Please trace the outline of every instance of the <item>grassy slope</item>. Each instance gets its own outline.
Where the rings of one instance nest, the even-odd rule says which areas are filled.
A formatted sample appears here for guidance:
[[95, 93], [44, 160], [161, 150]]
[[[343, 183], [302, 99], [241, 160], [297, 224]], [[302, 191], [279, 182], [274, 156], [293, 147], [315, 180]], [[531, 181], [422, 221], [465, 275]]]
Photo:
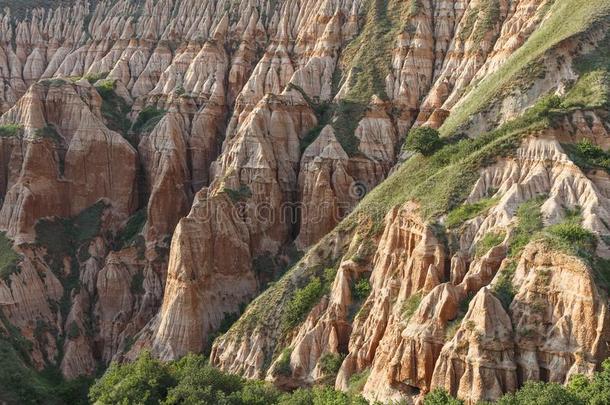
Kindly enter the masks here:
[[[390, 208], [412, 199], [420, 201], [424, 217], [431, 219], [460, 206], [476, 180], [480, 168], [493, 162], [498, 157], [512, 153], [524, 135], [549, 127], [556, 116], [577, 105], [569, 100], [587, 99], [583, 104], [590, 106], [603, 105], [606, 96], [596, 90], [590, 94], [578, 89], [578, 83], [565, 99], [564, 104], [556, 105], [558, 100], [550, 98], [543, 98], [523, 116], [477, 138], [448, 143], [442, 150], [429, 157], [418, 155], [405, 162], [397, 171], [366, 196], [350, 217], [343, 221], [334, 232], [351, 231], [356, 223], [368, 218], [378, 225]], [[590, 2], [567, 0], [558, 2], [550, 11], [551, 16], [545, 23], [499, 72], [484, 80], [467, 95], [465, 100], [454, 113], [442, 129], [445, 135], [449, 135], [471, 115], [489, 103], [496, 93], [527, 65], [562, 40], [572, 35], [582, 32], [594, 22], [594, 15], [610, 10], [610, 4], [602, 0]], [[280, 280], [253, 301], [244, 314], [227, 333], [241, 336], [255, 329], [273, 327], [273, 318], [280, 318], [284, 315], [286, 303], [290, 302], [299, 284], [305, 283], [309, 278], [322, 276], [323, 266], [306, 267], [302, 262], [295, 266]], [[596, 69], [580, 69], [581, 73], [593, 71], [606, 63], [605, 59], [587, 65]], [[282, 344], [282, 335], [276, 332], [275, 338], [278, 345]], [[317, 245], [322, 246], [328, 243], [330, 234]], [[275, 352], [280, 353], [282, 349], [276, 348]]]
[[492, 101], [496, 95], [524, 69], [551, 48], [567, 38], [587, 30], [594, 23], [610, 13], [610, 3], [606, 0], [556, 0], [549, 10], [549, 16], [538, 29], [531, 36], [522, 47], [518, 49], [498, 71], [486, 77], [463, 98], [454, 109], [441, 128], [441, 132], [445, 135], [451, 134], [467, 121], [470, 116], [480, 111]]

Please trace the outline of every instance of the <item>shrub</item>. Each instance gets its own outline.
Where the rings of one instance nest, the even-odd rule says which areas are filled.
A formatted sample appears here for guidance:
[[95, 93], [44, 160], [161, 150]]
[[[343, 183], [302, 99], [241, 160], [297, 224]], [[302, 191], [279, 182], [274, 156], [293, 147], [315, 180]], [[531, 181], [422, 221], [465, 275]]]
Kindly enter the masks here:
[[368, 279], [361, 279], [353, 285], [352, 293], [355, 299], [361, 301], [365, 300], [371, 292], [371, 287], [370, 283]]
[[319, 361], [320, 367], [325, 376], [335, 376], [338, 372], [340, 368], [345, 356], [337, 353], [327, 353], [321, 357]]
[[292, 351], [292, 348], [285, 348], [281, 353], [277, 362], [274, 370], [276, 375], [281, 376], [288, 376], [287, 377], [292, 375], [292, 368], [290, 363], [290, 359]]
[[166, 396], [169, 388], [176, 383], [167, 364], [155, 359], [147, 352], [143, 352], [135, 362], [122, 365], [113, 363], [106, 372], [91, 388], [89, 395], [91, 402], [101, 404], [142, 404], [151, 405], [160, 403]]
[[410, 131], [405, 142], [405, 149], [408, 150], [418, 152], [425, 156], [429, 156], [431, 155], [442, 147], [443, 143], [440, 138], [438, 130], [428, 127], [420, 127]]
[[566, 215], [563, 222], [551, 226], [545, 229], [543, 236], [544, 240], [551, 248], [569, 253], [594, 262], [594, 252], [597, 242], [596, 236], [591, 232], [580, 225], [582, 218], [580, 214], [580, 209], [578, 206], [575, 210], [565, 209]]
[[547, 228], [546, 232], [551, 236], [559, 240], [567, 247], [578, 248], [588, 250], [592, 249], [595, 245], [596, 239], [593, 233], [579, 225], [574, 223], [561, 223]]
[[348, 392], [351, 394], [357, 394], [361, 393], [368, 378], [370, 374], [370, 369], [366, 369], [359, 373], [355, 373], [350, 377], [348, 385]]
[[151, 131], [160, 121], [164, 116], [167, 112], [165, 110], [159, 109], [153, 106], [147, 106], [139, 113], [134, 124], [133, 123], [132, 130], [137, 134]]
[[59, 144], [62, 140], [62, 138], [56, 129], [53, 125], [45, 125], [45, 126], [35, 131], [35, 136], [41, 138], [45, 138], [50, 139]]
[[233, 202], [238, 202], [246, 200], [252, 196], [252, 193], [250, 189], [247, 185], [240, 185], [240, 188], [236, 190], [229, 188], [224, 188], [223, 190], [229, 197]]
[[108, 76], [108, 72], [102, 72], [100, 73], [96, 73], [84, 75], [84, 79], [87, 80], [90, 84], [94, 84], [100, 80], [104, 79]]
[[313, 307], [320, 299], [325, 291], [319, 277], [314, 277], [306, 286], [296, 291], [293, 297], [289, 302], [286, 307], [283, 323], [285, 328], [289, 329], [299, 324]]
[[604, 170], [610, 173], [610, 153], [606, 152], [600, 147], [594, 144], [589, 139], [584, 139], [575, 144], [564, 144], [562, 145], [575, 164], [585, 171], [588, 171], [592, 169], [599, 168]]
[[501, 302], [504, 308], [508, 310], [514, 298], [515, 294], [515, 289], [513, 284], [512, 279], [516, 270], [517, 264], [512, 260], [501, 272], [495, 285], [494, 285], [492, 290], [497, 297]]
[[130, 290], [133, 295], [140, 295], [145, 293], [145, 290], [143, 286], [144, 279], [144, 275], [142, 270], [138, 270], [133, 276], [130, 285]]
[[127, 139], [136, 148], [135, 139], [133, 139], [128, 137], [128, 132], [131, 126], [131, 122], [128, 117], [131, 110], [131, 108], [123, 98], [116, 94], [115, 89], [115, 81], [111, 79], [106, 79], [96, 82], [96, 89], [101, 97], [102, 99], [101, 113], [108, 128], [117, 132]]
[[123, 249], [121, 248], [132, 246], [135, 242], [137, 237], [141, 232], [146, 222], [147, 214], [145, 209], [141, 209], [132, 215], [127, 221], [125, 225], [118, 233], [116, 238], [117, 244], [116, 243], [117, 249]]
[[21, 135], [23, 129], [20, 125], [14, 124], [7, 124], [3, 125], [0, 125], [0, 138], [17, 137]]
[[610, 359], [607, 359], [602, 362], [601, 371], [594, 374], [593, 378], [589, 378], [583, 375], [574, 375], [570, 380], [567, 387], [569, 391], [577, 397], [583, 404], [598, 405], [610, 403]]
[[19, 271], [17, 264], [20, 257], [13, 249], [13, 242], [7, 238], [5, 233], [0, 232], [0, 280], [8, 281], [11, 275]]
[[424, 405], [463, 405], [464, 402], [455, 398], [450, 395], [443, 389], [438, 388], [433, 390], [425, 396], [424, 401]]
[[244, 381], [243, 387], [240, 391], [233, 393], [229, 396], [229, 403], [235, 404], [252, 405], [266, 405], [278, 403], [281, 393], [272, 385], [262, 381]]
[[497, 401], [497, 405], [576, 405], [583, 404], [578, 397], [569, 391], [563, 386], [556, 383], [548, 383], [528, 381], [523, 387], [513, 394], [506, 394]]
[[511, 236], [509, 243], [509, 249], [508, 254], [511, 258], [517, 256], [529, 242], [534, 235], [543, 228], [542, 216], [541, 213], [540, 208], [546, 197], [544, 196], [539, 196], [522, 203], [517, 210], [518, 223]]
[[190, 354], [173, 364], [172, 376], [175, 382], [167, 391], [167, 398], [163, 403], [167, 405], [174, 404], [206, 404], [227, 403], [226, 398], [233, 393], [237, 393], [244, 387], [244, 382], [242, 378], [236, 375], [223, 373], [219, 370], [209, 365], [203, 356]]

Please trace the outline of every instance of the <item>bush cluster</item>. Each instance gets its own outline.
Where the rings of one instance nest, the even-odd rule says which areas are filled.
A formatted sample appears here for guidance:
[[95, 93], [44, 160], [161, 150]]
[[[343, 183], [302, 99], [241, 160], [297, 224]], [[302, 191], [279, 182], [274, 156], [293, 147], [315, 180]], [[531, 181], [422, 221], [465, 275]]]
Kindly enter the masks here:
[[418, 152], [425, 156], [429, 156], [433, 154], [443, 146], [443, 142], [440, 138], [439, 131], [429, 127], [419, 127], [410, 131], [406, 140], [404, 148], [407, 150]]
[[167, 405], [180, 404], [223, 405], [287, 405], [291, 404], [314, 405], [363, 405], [368, 403], [361, 397], [340, 392], [328, 387], [318, 387], [311, 389], [299, 389], [291, 393], [283, 393], [264, 381], [248, 381], [236, 375], [224, 373], [209, 365], [203, 356], [191, 354], [178, 361], [165, 363], [155, 359], [145, 351], [135, 362], [121, 365], [113, 363], [107, 371], [90, 389], [89, 398], [91, 402], [99, 405], [110, 404], [140, 404], [147, 405], [160, 404]]

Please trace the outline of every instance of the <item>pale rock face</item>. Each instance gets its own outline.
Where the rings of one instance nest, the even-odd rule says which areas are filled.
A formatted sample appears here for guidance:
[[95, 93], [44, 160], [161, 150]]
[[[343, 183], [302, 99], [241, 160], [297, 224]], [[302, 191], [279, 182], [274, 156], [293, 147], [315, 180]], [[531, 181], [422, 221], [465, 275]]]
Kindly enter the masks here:
[[20, 240], [33, 241], [33, 224], [38, 218], [50, 216], [73, 216], [102, 198], [110, 201], [119, 217], [127, 217], [134, 209], [136, 194], [134, 189], [136, 153], [126, 140], [116, 133], [107, 129], [101, 120], [99, 110], [101, 102], [99, 96], [88, 84], [78, 83], [73, 85], [65, 83], [57, 86], [53, 84], [35, 84], [16, 105], [1, 118], [3, 123], [20, 125], [23, 129], [23, 138], [12, 142], [21, 144], [20, 148], [13, 147], [8, 157], [10, 170], [9, 185], [0, 216], [0, 225], [10, 237]]
[[187, 212], [191, 201], [190, 191], [188, 187], [189, 171], [187, 160], [186, 130], [189, 123], [185, 121], [182, 115], [177, 113], [168, 113], [148, 136], [143, 137], [138, 147], [146, 176], [150, 183], [149, 190], [150, 196], [147, 209], [147, 232], [150, 239], [171, 233], [181, 217]]
[[218, 327], [226, 314], [238, 312], [240, 305], [252, 298], [257, 286], [252, 272], [247, 229], [225, 194], [209, 195], [204, 188], [197, 195], [190, 214], [181, 220], [176, 229], [172, 242], [164, 299], [158, 316], [154, 323], [155, 331], [151, 342], [153, 353], [164, 359], [173, 359], [191, 352], [199, 352], [208, 344], [207, 340], [209, 333]]
[[247, 189], [250, 195], [245, 205], [245, 213], [248, 218], [247, 223], [252, 245], [252, 251], [254, 255], [266, 252], [276, 253], [283, 243], [287, 242], [293, 221], [288, 205], [295, 202], [297, 193], [297, 178], [300, 154], [299, 145], [301, 137], [314, 125], [316, 117], [298, 92], [292, 91], [280, 96], [267, 96], [259, 102], [231, 138], [225, 140], [223, 151], [214, 167], [215, 180], [212, 186], [221, 190], [225, 188], [234, 190]]
[[510, 318], [500, 302], [491, 292], [488, 288], [482, 288], [471, 302], [468, 310], [459, 328], [452, 339], [444, 345], [435, 367], [432, 382], [432, 387], [442, 387], [453, 395], [456, 395], [470, 403], [476, 403], [480, 401], [495, 401], [506, 392], [514, 392], [518, 385], [515, 357], [515, 348], [513, 338], [514, 333]]
[[608, 311], [606, 299], [595, 282], [593, 271], [579, 259], [558, 253], [550, 252], [540, 245], [534, 245], [525, 250], [518, 265], [513, 281], [518, 287], [518, 291], [510, 308], [511, 319], [515, 329], [515, 359], [519, 381], [537, 379], [565, 384], [576, 373], [590, 374], [595, 368], [599, 358], [607, 356]]
[[[412, 296], [429, 291], [439, 284], [443, 277], [444, 255], [443, 248], [435, 238], [431, 229], [417, 217], [417, 207], [410, 204], [401, 209], [395, 208], [386, 216], [386, 226], [373, 259], [373, 269], [370, 280], [372, 288], [371, 294], [364, 303], [353, 324], [353, 330], [349, 340], [349, 352], [339, 372], [336, 384], [338, 388], [345, 389], [351, 376], [364, 371], [376, 362], [379, 350], [383, 350], [383, 343], [396, 338], [395, 333], [401, 334], [399, 324], [403, 323], [403, 305]], [[385, 365], [381, 365], [381, 369], [385, 370]]]
[[300, 231], [296, 241], [298, 246], [306, 247], [312, 245], [336, 226], [340, 219], [344, 217], [355, 204], [355, 198], [349, 194], [354, 193], [350, 188], [354, 186], [354, 180], [348, 173], [348, 162], [349, 158], [335, 137], [334, 132], [331, 126], [326, 126], [315, 141], [305, 150], [301, 159], [299, 178], [299, 190], [301, 205], [301, 216]]

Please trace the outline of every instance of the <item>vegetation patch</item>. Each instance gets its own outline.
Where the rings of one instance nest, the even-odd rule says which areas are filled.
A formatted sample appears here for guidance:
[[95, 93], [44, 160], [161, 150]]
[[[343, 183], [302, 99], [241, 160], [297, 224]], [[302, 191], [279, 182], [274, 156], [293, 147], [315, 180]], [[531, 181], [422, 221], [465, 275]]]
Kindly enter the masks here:
[[141, 295], [145, 293], [145, 290], [143, 284], [145, 278], [143, 272], [140, 270], [135, 273], [132, 278], [130, 285], [130, 290], [133, 295]]
[[516, 293], [515, 288], [512, 282], [513, 277], [517, 267], [517, 263], [512, 259], [508, 264], [504, 266], [499, 275], [497, 282], [493, 285], [492, 290], [495, 295], [501, 302], [505, 310], [508, 310], [513, 300]]
[[[44, 372], [38, 372], [34, 370], [29, 361], [28, 354], [31, 348], [29, 342], [22, 337], [19, 331], [14, 331], [15, 338], [0, 331], [0, 388], [0, 401], [10, 404], [37, 404], [42, 403], [52, 405], [68, 404], [83, 405], [88, 403], [86, 399], [88, 388], [91, 382], [89, 378], [80, 378], [70, 381], [63, 380], [60, 373]], [[1, 320], [5, 327], [9, 325], [7, 320], [1, 315]]]
[[474, 139], [467, 138], [448, 143], [431, 156], [416, 155], [405, 162], [390, 176], [382, 183], [371, 191], [348, 218], [339, 225], [339, 229], [349, 226], [358, 221], [363, 215], [380, 223], [390, 208], [410, 200], [420, 202], [422, 218], [432, 219], [452, 210], [463, 203], [479, 176], [479, 170], [493, 163], [500, 158], [512, 154], [520, 144], [523, 137], [527, 134], [550, 127], [563, 112], [556, 110], [561, 100], [553, 97], [542, 98], [534, 107], [527, 110], [524, 115]]
[[393, 0], [367, 0], [364, 5], [364, 24], [358, 36], [348, 44], [344, 52], [341, 62], [342, 71], [350, 72], [349, 92], [344, 99], [366, 105], [374, 93], [383, 99], [387, 99], [385, 88], [385, 78], [389, 74], [392, 48], [397, 35], [404, 28], [404, 24], [412, 11], [419, 11], [419, 7], [415, 6], [410, 2]]
[[506, 236], [506, 232], [489, 232], [482, 238], [477, 242], [475, 249], [475, 256], [480, 257], [484, 255], [491, 249], [501, 244], [504, 240]]
[[50, 124], [48, 124], [43, 127], [39, 129], [36, 130], [34, 134], [36, 137], [43, 138], [51, 139], [52, 140], [56, 143], [61, 143], [63, 138], [61, 136], [56, 129], [54, 125]]
[[96, 82], [96, 89], [102, 99], [101, 113], [108, 128], [119, 133], [135, 147], [137, 147], [136, 138], [130, 136], [129, 131], [132, 124], [127, 115], [131, 112], [131, 108], [123, 98], [116, 94], [115, 89], [115, 81], [110, 79], [105, 79]]
[[244, 405], [327, 405], [331, 404], [354, 405], [363, 405], [368, 404], [362, 397], [341, 392], [328, 387], [301, 388], [291, 393], [284, 393], [274, 388], [272, 384], [262, 381], [246, 380], [237, 375], [227, 374], [211, 366], [203, 356], [190, 354], [177, 361], [163, 362], [155, 359], [145, 351], [135, 362], [120, 365], [113, 363], [103, 377], [99, 379], [91, 389], [89, 395], [90, 402], [102, 405], [109, 404], [140, 404], [144, 405], [163, 404], [167, 405], [180, 404], [221, 404]]
[[[100, 200], [73, 218], [62, 218], [42, 219], [37, 222], [35, 226], [37, 244], [46, 248], [46, 254], [45, 259], [54, 273], [62, 283], [64, 291], [60, 304], [62, 315], [66, 316], [69, 310], [70, 298], [73, 290], [79, 287], [79, 251], [86, 252], [91, 240], [101, 232], [101, 217], [104, 210], [107, 206], [105, 202]], [[64, 274], [64, 261], [66, 257], [70, 258], [70, 270], [68, 275]]]
[[91, 84], [94, 84], [99, 81], [104, 79], [108, 76], [108, 72], [100, 72], [102, 73], [97, 73], [85, 75], [84, 78], [86, 80]]
[[303, 321], [306, 316], [313, 307], [321, 298], [325, 294], [326, 290], [319, 277], [313, 277], [306, 286], [296, 291], [292, 299], [288, 302], [285, 315], [282, 320], [282, 324], [285, 330], [289, 330], [295, 327]]
[[336, 353], [327, 353], [321, 357], [319, 361], [320, 368], [322, 372], [325, 376], [336, 376], [340, 368], [345, 357], [344, 355]]
[[23, 133], [23, 129], [24, 128], [19, 125], [15, 124], [3, 124], [5, 125], [0, 125], [0, 138], [2, 138], [21, 137]]
[[575, 256], [587, 259], [591, 259], [596, 246], [597, 240], [594, 234], [580, 225], [580, 217], [575, 218], [569, 218], [561, 223], [546, 228], [543, 235], [545, 243], [555, 250], [563, 251]]
[[290, 363], [290, 359], [292, 352], [292, 348], [287, 348], [282, 351], [279, 357], [275, 366], [274, 371], [276, 375], [288, 377], [292, 375], [292, 368]]
[[[606, 359], [602, 363], [600, 370], [593, 373], [592, 378], [581, 374], [574, 374], [566, 386], [552, 382], [528, 381], [514, 393], [508, 393], [501, 397], [495, 404], [500, 405], [527, 405], [531, 404], [552, 405], [593, 405], [610, 403], [610, 359]], [[463, 405], [464, 401], [454, 398], [442, 389], [435, 389], [425, 396], [424, 405]]]
[[146, 133], [151, 131], [161, 120], [165, 116], [166, 112], [165, 110], [159, 109], [153, 106], [147, 106], [139, 113], [134, 124], [133, 123], [132, 130], [137, 134]]
[[592, 52], [576, 59], [574, 66], [580, 76], [579, 78], [566, 95], [563, 105], [566, 108], [600, 108], [607, 109], [610, 105], [610, 34], [606, 33], [605, 37], [598, 43], [596, 49]]
[[248, 199], [253, 195], [250, 189], [247, 185], [240, 185], [239, 189], [224, 188], [223, 190], [229, 197], [233, 202], [237, 202], [244, 201]]
[[253, 269], [258, 279], [259, 283], [263, 289], [268, 286], [287, 271], [291, 267], [302, 257], [302, 253], [297, 249], [296, 245], [293, 243], [283, 249], [280, 255], [273, 255], [266, 252], [254, 258], [252, 264]]
[[470, 303], [474, 297], [474, 293], [470, 293], [459, 303], [458, 312], [456, 318], [448, 322], [445, 329], [445, 334], [446, 340], [452, 339], [457, 331], [461, 325], [464, 318], [468, 310]]
[[407, 150], [421, 153], [425, 156], [429, 156], [431, 155], [442, 147], [443, 143], [440, 138], [438, 130], [428, 127], [418, 127], [418, 128], [411, 130], [408, 135], [404, 145], [404, 149]]
[[426, 395], [423, 402], [424, 405], [464, 405], [464, 402], [449, 395], [445, 390], [440, 388], [436, 388]]
[[529, 200], [521, 204], [518, 209], [516, 214], [518, 221], [517, 225], [513, 230], [509, 243], [508, 256], [511, 257], [515, 257], [519, 255], [532, 238], [539, 231], [543, 228], [542, 215], [540, 209], [546, 198], [545, 194]]
[[303, 97], [308, 103], [316, 115], [318, 124], [307, 133], [300, 142], [301, 151], [304, 151], [319, 135], [325, 126], [330, 124], [334, 131], [335, 137], [346, 153], [350, 156], [356, 156], [359, 152], [359, 140], [355, 135], [356, 129], [366, 110], [367, 103], [358, 101], [340, 99], [338, 103], [318, 102], [313, 100], [298, 86], [293, 84], [289, 84], [290, 88], [300, 92]]
[[359, 394], [362, 392], [371, 371], [370, 369], [366, 369], [361, 372], [353, 374], [350, 378], [348, 384], [348, 393], [353, 394], [351, 395]]
[[359, 280], [353, 285], [352, 290], [352, 294], [355, 299], [359, 301], [364, 301], [370, 295], [372, 288], [368, 279], [364, 278]]
[[19, 272], [18, 262], [21, 257], [12, 249], [13, 243], [10, 239], [7, 238], [5, 232], [0, 232], [0, 279], [4, 280], [5, 282], [9, 282], [11, 275]]
[[402, 317], [403, 321], [408, 322], [414, 314], [418, 308], [420, 304], [423, 297], [422, 293], [415, 293], [405, 300], [401, 309]]
[[127, 221], [125, 225], [118, 233], [116, 237], [116, 242], [117, 250], [134, 245], [138, 236], [142, 231], [147, 219], [146, 214], [146, 209], [141, 209], [132, 215]]
[[566, 150], [572, 161], [584, 171], [587, 172], [596, 169], [600, 169], [610, 173], [610, 153], [607, 152], [587, 139], [584, 139], [575, 144], [561, 144], [565, 151]]
[[444, 223], [447, 228], [456, 228], [468, 220], [469, 220], [487, 212], [492, 207], [496, 205], [499, 200], [498, 198], [483, 198], [478, 201], [473, 203], [466, 203], [459, 206], [448, 213]]

